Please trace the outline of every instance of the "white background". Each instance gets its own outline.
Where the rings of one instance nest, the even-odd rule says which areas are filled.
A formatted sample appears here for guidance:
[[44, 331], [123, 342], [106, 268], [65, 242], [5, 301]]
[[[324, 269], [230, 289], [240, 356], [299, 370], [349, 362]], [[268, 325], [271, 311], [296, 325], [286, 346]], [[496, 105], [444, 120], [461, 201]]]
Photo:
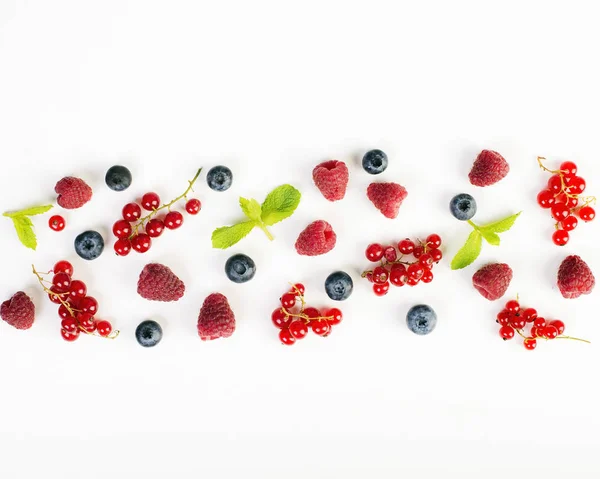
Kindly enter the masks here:
[[[5, 211], [54, 201], [53, 184], [67, 174], [83, 177], [94, 188], [94, 200], [80, 210], [64, 212], [68, 225], [62, 234], [48, 230], [47, 216], [34, 219], [40, 244], [37, 253], [21, 247], [7, 218], [0, 221], [1, 300], [22, 289], [34, 297], [38, 317], [32, 330], [21, 332], [0, 323], [0, 478], [201, 477], [413, 477], [560, 477], [599, 477], [598, 292], [576, 300], [563, 300], [555, 285], [557, 267], [566, 255], [577, 252], [598, 274], [600, 221], [578, 227], [566, 248], [551, 244], [552, 220], [534, 201], [548, 177], [536, 167], [535, 155], [548, 155], [554, 167], [566, 158], [576, 161], [591, 193], [600, 194], [597, 45], [597, 16], [582, 2], [363, 2], [343, 1], [265, 2], [4, 0], [0, 7], [0, 210]], [[165, 201], [181, 193], [198, 166], [228, 165], [235, 173], [233, 187], [224, 194], [208, 190], [203, 173], [195, 192], [204, 204], [201, 214], [158, 239], [148, 254], [115, 258], [109, 232], [123, 205], [147, 191], [157, 191]], [[503, 302], [488, 303], [470, 286], [473, 272], [488, 261], [507, 261], [516, 273], [506, 298], [516, 296], [548, 317], [564, 319], [568, 333], [596, 341], [592, 346], [568, 341], [540, 344], [535, 352], [499, 339], [494, 318]], [[441, 233], [446, 257], [434, 270], [435, 282], [376, 298], [358, 272], [367, 265], [362, 252], [369, 241], [389, 241]], [[339, 268], [355, 277], [355, 293], [342, 307], [345, 319], [326, 340], [312, 335], [290, 349], [279, 344], [270, 316], [289, 280], [306, 284], [308, 301], [317, 306], [331, 305], [322, 288], [326, 275]], [[84, 336], [71, 345], [61, 340], [55, 308], [40, 291], [29, 265], [48, 270], [60, 258], [68, 259], [100, 304], [100, 314], [123, 332], [115, 342]], [[211, 230], [240, 219], [238, 196], [263, 198], [273, 187], [289, 181], [304, 193], [296, 215], [271, 229], [277, 238], [271, 245], [259, 230], [227, 252], [210, 249]], [[523, 215], [497, 248], [486, 245], [475, 265], [455, 273], [448, 262], [470, 231], [447, 212], [448, 199], [463, 190], [477, 196], [480, 224], [523, 210]], [[137, 275], [150, 260], [167, 264], [186, 282], [186, 296], [175, 304], [148, 303], [136, 294]], [[196, 335], [196, 318], [205, 296], [217, 290], [227, 295], [236, 314], [237, 330], [230, 339], [204, 343]], [[333, 158], [347, 162], [351, 174], [346, 200], [328, 204], [312, 184], [311, 171], [318, 162]], [[314, 219], [328, 219], [339, 236], [336, 249], [321, 258], [298, 257], [292, 246], [299, 232]], [[482, 148], [498, 149], [512, 165], [509, 177], [487, 189], [472, 188], [466, 177], [473, 159]], [[400, 182], [409, 192], [396, 221], [387, 220], [366, 200], [365, 189], [371, 180]], [[404, 326], [407, 308], [422, 301], [434, 307], [440, 318], [435, 332], [419, 338]], [[75, 256], [73, 237], [88, 227], [104, 233], [109, 247], [97, 261], [86, 262]], [[252, 256], [259, 266], [255, 280], [242, 286], [229, 282], [222, 271], [227, 258], [238, 251]], [[151, 317], [164, 327], [164, 341], [155, 349], [142, 349], [133, 338], [136, 324]], [[102, 181], [107, 167], [124, 163], [133, 171], [134, 185], [124, 193], [111, 192]], [[385, 174], [372, 178], [359, 167], [362, 154], [374, 146], [387, 152], [391, 162]]]

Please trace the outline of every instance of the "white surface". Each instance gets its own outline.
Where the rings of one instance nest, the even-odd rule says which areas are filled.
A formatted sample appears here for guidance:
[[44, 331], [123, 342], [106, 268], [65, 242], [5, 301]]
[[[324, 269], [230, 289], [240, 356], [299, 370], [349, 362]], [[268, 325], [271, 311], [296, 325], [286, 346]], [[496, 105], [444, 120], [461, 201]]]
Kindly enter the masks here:
[[[594, 12], [576, 2], [502, 2], [299, 2], [13, 1], [0, 4], [0, 203], [2, 211], [52, 201], [54, 182], [68, 174], [84, 177], [94, 189], [94, 200], [80, 210], [66, 213], [68, 228], [60, 234], [49, 231], [44, 218], [35, 219], [40, 245], [36, 254], [18, 245], [9, 220], [0, 221], [3, 274], [0, 289], [2, 301], [21, 288], [34, 295], [38, 311], [36, 325], [24, 333], [0, 323], [0, 478], [178, 477], [411, 477], [560, 477], [599, 477], [598, 293], [578, 300], [563, 300], [555, 286], [556, 267], [567, 254], [580, 253], [598, 275], [600, 221], [580, 227], [562, 250], [551, 244], [552, 221], [534, 202], [547, 177], [535, 165], [536, 154], [577, 161], [592, 193], [600, 194], [598, 151], [598, 31]], [[152, 189], [166, 200], [180, 193], [198, 166], [229, 165], [235, 173], [234, 186], [223, 195], [208, 190], [203, 174], [197, 190], [204, 211], [177, 231], [160, 237], [149, 254], [117, 258], [109, 250], [94, 263], [77, 259], [71, 246], [74, 235], [88, 227], [107, 233], [125, 203]], [[509, 262], [516, 272], [509, 292], [546, 315], [564, 319], [569, 333], [597, 341], [590, 346], [572, 342], [542, 343], [534, 353], [498, 339], [494, 316], [502, 304], [487, 302], [472, 289], [469, 279], [477, 267], [493, 260]], [[446, 256], [431, 285], [393, 291], [379, 300], [358, 277], [366, 244], [435, 232], [442, 234]], [[354, 295], [343, 305], [344, 321], [327, 340], [312, 336], [291, 348], [281, 346], [269, 318], [289, 280], [306, 283], [308, 300], [318, 306], [329, 305], [321, 284], [333, 269], [346, 269], [356, 278]], [[123, 332], [116, 342], [83, 337], [71, 345], [61, 340], [55, 307], [39, 293], [29, 264], [48, 270], [57, 259], [68, 258], [100, 304], [100, 313]], [[241, 195], [261, 199], [275, 186], [289, 181], [305, 194], [296, 215], [272, 229], [277, 241], [272, 244], [258, 231], [228, 252], [210, 249], [210, 231], [240, 218], [237, 199]], [[474, 267], [451, 273], [448, 261], [470, 231], [447, 213], [449, 197], [464, 190], [477, 196], [480, 223], [525, 211], [498, 249], [486, 245]], [[387, 220], [374, 209], [363, 193], [371, 178], [358, 166], [361, 153], [376, 146], [390, 154], [390, 168], [375, 180], [401, 182], [410, 192], [396, 221]], [[162, 305], [144, 301], [134, 292], [139, 271], [149, 260], [167, 263], [186, 283], [187, 293], [179, 303]], [[205, 343], [196, 336], [196, 318], [204, 297], [215, 290], [228, 295], [239, 324], [233, 338]], [[346, 161], [352, 172], [346, 200], [329, 205], [311, 184], [311, 167], [330, 157]], [[511, 163], [511, 175], [494, 187], [476, 190], [465, 177], [475, 154], [483, 148], [498, 149]], [[298, 258], [292, 244], [306, 224], [320, 218], [330, 221], [339, 237], [334, 252], [319, 258]], [[439, 316], [438, 328], [428, 337], [413, 336], [403, 322], [408, 307], [421, 302], [432, 304]], [[222, 270], [225, 260], [236, 251], [251, 255], [259, 266], [254, 282], [239, 286], [228, 282]], [[137, 323], [155, 317], [164, 327], [164, 341], [152, 351], [137, 346], [133, 333]], [[102, 179], [107, 168], [117, 162], [130, 166], [134, 185], [121, 195], [106, 189]]]

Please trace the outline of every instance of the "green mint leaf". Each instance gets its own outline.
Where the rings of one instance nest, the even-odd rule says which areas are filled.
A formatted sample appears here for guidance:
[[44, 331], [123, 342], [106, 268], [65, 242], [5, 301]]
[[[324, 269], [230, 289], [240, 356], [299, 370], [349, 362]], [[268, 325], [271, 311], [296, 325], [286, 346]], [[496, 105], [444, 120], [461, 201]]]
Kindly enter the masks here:
[[231, 226], [216, 228], [212, 234], [212, 244], [213, 248], [226, 249], [230, 247], [238, 242], [250, 233], [255, 226], [256, 225], [254, 221], [247, 221]]
[[472, 231], [463, 247], [456, 254], [451, 263], [451, 269], [455, 270], [464, 268], [474, 262], [480, 253], [482, 244], [482, 236], [480, 232], [476, 230]]
[[35, 250], [37, 246], [37, 241], [36, 236], [33, 230], [33, 224], [30, 218], [26, 216], [17, 216], [15, 217], [11, 217], [11, 221], [12, 220], [19, 239], [23, 245], [31, 249]]
[[3, 213], [3, 217], [4, 216], [12, 218], [22, 216], [32, 216], [42, 214], [50, 210], [54, 206], [50, 205], [44, 205], [42, 206], [38, 206], [29, 208], [14, 212], [7, 212]]
[[488, 244], [495, 246], [499, 246], [500, 244], [500, 236], [497, 234], [491, 231], [484, 229], [480, 229], [479, 231]]
[[480, 227], [481, 230], [486, 230], [495, 233], [500, 233], [508, 231], [513, 225], [518, 217], [522, 213], [520, 212], [515, 214], [496, 222], [485, 225]]
[[260, 204], [254, 199], [247, 199], [240, 196], [239, 203], [241, 208], [243, 212], [250, 220], [257, 221], [261, 220], [261, 214], [262, 212]]
[[262, 205], [262, 213], [261, 217], [264, 224], [271, 226], [287, 218], [293, 214], [299, 204], [301, 197], [301, 193], [295, 188], [289, 184], [285, 184], [276, 188], [267, 196]]

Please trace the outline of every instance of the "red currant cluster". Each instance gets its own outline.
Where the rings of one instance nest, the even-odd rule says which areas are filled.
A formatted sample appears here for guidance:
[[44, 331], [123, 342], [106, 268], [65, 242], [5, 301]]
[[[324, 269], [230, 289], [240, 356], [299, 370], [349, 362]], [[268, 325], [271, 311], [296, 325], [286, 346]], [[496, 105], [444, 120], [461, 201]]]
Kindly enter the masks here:
[[[538, 317], [537, 311], [533, 308], [522, 309], [517, 300], [510, 300], [506, 304], [504, 309], [498, 313], [496, 321], [500, 326], [499, 335], [505, 340], [512, 339], [516, 333], [523, 338], [524, 347], [528, 350], [534, 350], [537, 346], [537, 340], [540, 339], [550, 340], [555, 339], [569, 339], [581, 341], [588, 343], [590, 341], [563, 335], [565, 328], [564, 323], [560, 320], [554, 320], [548, 321], [542, 317]], [[529, 333], [525, 332], [528, 326], [530, 326]]]
[[[160, 236], [166, 228], [172, 230], [179, 228], [183, 224], [184, 216], [178, 211], [171, 211], [171, 207], [180, 200], [186, 199], [185, 209], [189, 215], [197, 215], [201, 208], [201, 201], [195, 198], [187, 200], [187, 196], [202, 170], [200, 168], [195, 177], [189, 182], [189, 186], [184, 193], [168, 203], [161, 205], [158, 194], [151, 192], [144, 194], [141, 200], [141, 205], [135, 202], [126, 204], [122, 211], [122, 218], [113, 225], [113, 233], [117, 240], [114, 245], [114, 250], [118, 256], [127, 256], [132, 249], [141, 253], [147, 252], [152, 244], [152, 239]], [[169, 210], [164, 217], [159, 217], [159, 213], [165, 210]], [[142, 217], [142, 209], [151, 212]]]
[[271, 318], [274, 325], [280, 330], [279, 337], [282, 343], [286, 345], [293, 345], [297, 340], [305, 338], [310, 328], [316, 335], [325, 337], [329, 335], [333, 326], [339, 324], [342, 320], [342, 313], [338, 308], [332, 308], [328, 309], [323, 312], [313, 307], [307, 307], [304, 298], [305, 286], [299, 283], [292, 286], [292, 289], [284, 294], [280, 299], [281, 307], [273, 311]]
[[585, 222], [592, 221], [595, 217], [595, 211], [590, 204], [595, 204], [597, 198], [581, 196], [586, 187], [586, 181], [581, 176], [577, 176], [577, 165], [571, 161], [566, 161], [561, 164], [559, 170], [550, 170], [543, 165], [544, 157], [537, 157], [539, 165], [543, 170], [552, 174], [547, 183], [547, 188], [538, 193], [537, 202], [542, 208], [550, 209], [552, 216], [556, 222], [552, 240], [556, 245], [563, 246], [569, 242], [569, 232], [575, 229], [578, 224], [578, 217]]
[[[369, 244], [365, 253], [368, 260], [375, 263], [380, 262], [378, 266], [371, 270], [364, 271], [361, 276], [373, 284], [373, 290], [376, 296], [383, 296], [387, 294], [391, 284], [400, 287], [405, 285], [414, 286], [420, 282], [429, 283], [433, 280], [432, 268], [434, 263], [438, 263], [443, 257], [440, 248], [442, 240], [438, 234], [430, 234], [423, 243], [419, 239], [417, 244], [407, 238], [398, 243], [398, 252], [395, 246], [383, 246], [378, 243]], [[414, 261], [403, 261], [405, 254], [414, 256]]]
[[[47, 273], [38, 273], [33, 266], [33, 271], [50, 300], [54, 303], [59, 305], [57, 314], [62, 318], [61, 325], [61, 334], [64, 340], [71, 342], [76, 340], [81, 332], [92, 335], [113, 339], [118, 336], [119, 331], [113, 331], [110, 321], [94, 319], [98, 309], [98, 303], [95, 298], [87, 295], [87, 287], [82, 280], [72, 279], [73, 273], [73, 266], [68, 261], [62, 260], [55, 264], [53, 270]], [[42, 276], [53, 274], [52, 281], [45, 280]]]

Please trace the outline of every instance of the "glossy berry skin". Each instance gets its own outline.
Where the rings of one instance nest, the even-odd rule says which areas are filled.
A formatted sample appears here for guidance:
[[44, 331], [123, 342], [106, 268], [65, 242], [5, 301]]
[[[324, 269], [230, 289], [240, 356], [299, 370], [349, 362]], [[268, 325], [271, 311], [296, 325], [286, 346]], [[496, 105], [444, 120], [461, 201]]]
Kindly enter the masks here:
[[552, 236], [553, 243], [559, 246], [563, 246], [567, 244], [569, 240], [569, 234], [567, 231], [563, 230], [556, 230]]
[[532, 327], [530, 331], [530, 336], [534, 338], [540, 337], [542, 335], [540, 335], [537, 327], [533, 326]]
[[558, 330], [555, 326], [554, 326], [550, 324], [546, 326], [545, 327], [543, 331], [543, 336], [548, 339], [554, 339], [559, 335]]
[[403, 240], [401, 240], [398, 244], [398, 250], [404, 255], [412, 254], [415, 248], [415, 245], [413, 241], [407, 238]]
[[183, 221], [183, 216], [180, 212], [176, 211], [171, 211], [165, 216], [164, 221], [165, 227], [169, 229], [174, 230], [178, 228], [182, 225]]
[[152, 238], [159, 237], [163, 233], [165, 226], [162, 220], [154, 218], [147, 222], [145, 228], [146, 234]]
[[303, 296], [305, 292], [305, 286], [301, 283], [296, 283], [292, 289], [291, 290], [292, 293], [296, 295], [301, 295]]
[[410, 278], [416, 279], [420, 279], [423, 275], [424, 271], [424, 267], [419, 263], [414, 263], [409, 266], [407, 270], [408, 276]]
[[579, 195], [583, 193], [586, 187], [586, 183], [584, 179], [582, 177], [576, 176], [571, 178], [569, 182], [568, 187], [570, 193], [575, 195]]
[[148, 211], [152, 211], [156, 209], [160, 206], [160, 199], [159, 195], [154, 192], [151, 192], [144, 194], [141, 201], [141, 205], [144, 209]]
[[434, 277], [433, 272], [429, 269], [425, 269], [425, 270], [420, 280], [422, 282], [427, 284], [432, 282]]
[[551, 213], [553, 218], [557, 221], [561, 221], [568, 217], [570, 212], [568, 207], [563, 203], [555, 203], [551, 208]]
[[55, 274], [52, 280], [54, 291], [61, 293], [68, 292], [71, 284], [71, 279], [69, 275], [63, 272]]
[[435, 329], [437, 322], [437, 316], [434, 310], [430, 306], [422, 304], [414, 306], [407, 312], [406, 321], [408, 328], [414, 333], [418, 335], [426, 335], [431, 333]]
[[311, 307], [307, 307], [306, 309], [305, 307], [303, 314], [309, 318], [309, 319], [313, 319], [317, 318], [322, 317], [322, 313], [317, 308]]
[[58, 316], [64, 319], [71, 317], [71, 315], [70, 313], [64, 304], [60, 304], [59, 308], [58, 309]]
[[430, 234], [426, 239], [426, 243], [429, 249], [430, 248], [431, 249], [440, 247], [442, 242], [441, 237], [437, 234]]
[[332, 308], [328, 310], [327, 310], [323, 313], [325, 317], [329, 318], [327, 320], [331, 326], [337, 325], [342, 321], [343, 317], [341, 310], [337, 308]]
[[537, 311], [533, 308], [528, 308], [523, 311], [521, 315], [525, 319], [527, 323], [532, 323], [537, 317]]
[[373, 279], [374, 283], [378, 284], [382, 284], [388, 281], [389, 275], [388, 271], [384, 268], [380, 266], [377, 266], [373, 271]]
[[550, 322], [549, 325], [554, 326], [557, 330], [558, 331], [558, 335], [562, 335], [564, 333], [565, 327], [563, 321], [559, 320], [554, 320]]
[[144, 253], [148, 251], [152, 244], [152, 239], [146, 234], [137, 234], [131, 241], [131, 245], [134, 250], [140, 253]]
[[461, 193], [452, 198], [450, 202], [450, 210], [453, 216], [457, 219], [461, 221], [466, 221], [472, 219], [476, 213], [477, 209], [477, 205], [475, 199], [470, 195], [465, 193]]
[[579, 216], [583, 221], [587, 222], [592, 221], [595, 217], [595, 209], [590, 206], [583, 206], [579, 211]]
[[279, 338], [283, 345], [292, 345], [296, 342], [296, 338], [292, 335], [291, 331], [287, 328], [286, 329], [282, 329], [279, 333]]
[[56, 263], [53, 268], [53, 272], [56, 274], [63, 272], [70, 276], [74, 275], [73, 274], [73, 267], [71, 263], [65, 260], [61, 260]]
[[566, 231], [570, 231], [574, 230], [577, 226], [578, 222], [577, 218], [573, 215], [570, 215], [561, 222], [562, 229]]
[[329, 322], [325, 319], [318, 319], [310, 321], [309, 323], [312, 330], [316, 335], [321, 336], [326, 336], [330, 333], [331, 329]]
[[285, 293], [281, 298], [281, 303], [284, 308], [289, 310], [290, 309], [296, 304], [296, 295], [295, 295], [291, 293]]
[[[68, 298], [68, 294], [62, 294], [58, 292], [53, 288], [55, 287], [53, 287], [49, 288], [51, 292], [56, 293], [57, 294], [52, 294], [48, 293], [48, 298], [49, 296], [50, 301], [56, 304], [62, 304], [60, 299], [61, 297], [65, 302]], [[61, 295], [59, 299], [59, 296], [56, 295]]]
[[225, 191], [231, 187], [233, 179], [233, 175], [230, 169], [224, 166], [220, 165], [221, 166], [216, 166], [210, 169], [206, 177], [208, 186], [213, 190], [219, 192]]
[[382, 173], [387, 169], [388, 163], [388, 157], [383, 151], [376, 149], [368, 151], [364, 154], [362, 161], [362, 166], [364, 170], [368, 173], [372, 175], [376, 175]]
[[343, 301], [349, 298], [353, 291], [353, 280], [345, 271], [337, 271], [330, 274], [325, 281], [325, 291], [329, 298], [334, 301]]
[[119, 239], [115, 242], [114, 247], [114, 249], [115, 253], [119, 256], [124, 256], [128, 255], [131, 250], [131, 241], [128, 239]]
[[140, 345], [147, 348], [156, 346], [162, 339], [163, 333], [161, 326], [155, 321], [151, 320], [145, 320], [138, 325], [136, 329], [135, 334], [136, 339]]
[[415, 286], [420, 282], [420, 278], [416, 278], [412, 277], [409, 276], [406, 281], [406, 284], [409, 286]]
[[577, 167], [575, 163], [571, 161], [566, 161], [560, 164], [560, 171], [567, 177], [572, 177], [576, 175], [577, 171]]
[[87, 312], [91, 314], [91, 315], [95, 315], [97, 313], [98, 309], [98, 304], [97, 300], [93, 297], [89, 296], [83, 297], [80, 303], [80, 308], [83, 312]]
[[74, 332], [70, 332], [66, 330], [61, 328], [61, 334], [63, 338], [65, 341], [72, 342], [79, 338], [79, 329], [75, 330]]
[[537, 345], [537, 340], [533, 338], [528, 338], [524, 340], [524, 345], [525, 349], [529, 350], [533, 350], [536, 349]]
[[432, 257], [434, 262], [437, 263], [442, 259], [443, 255], [440, 249], [432, 249], [429, 253]]
[[65, 220], [62, 216], [58, 215], [51, 216], [48, 222], [50, 229], [57, 232], [62, 231], [65, 227]]
[[507, 311], [514, 314], [519, 312], [520, 311], [520, 307], [519, 303], [515, 300], [511, 300], [506, 303], [505, 308]]
[[552, 207], [555, 203], [556, 201], [553, 193], [549, 190], [544, 190], [537, 194], [537, 201], [539, 205], [543, 208], [547, 209]]
[[77, 321], [79, 325], [80, 326], [86, 330], [88, 330], [94, 328], [95, 322], [94, 318], [92, 313], [88, 312], [81, 312], [77, 314]]
[[548, 183], [548, 189], [554, 194], [561, 192], [562, 188], [562, 183], [561, 179], [559, 175], [553, 175], [549, 178]]
[[387, 294], [389, 290], [390, 285], [389, 282], [386, 282], [382, 284], [374, 284], [373, 286], [373, 290], [376, 296], [383, 296]]
[[575, 197], [566, 197], [565, 195], [565, 204], [570, 208], [574, 208], [578, 205], [579, 201], [579, 199]]
[[115, 237], [121, 239], [128, 238], [132, 233], [132, 229], [131, 225], [128, 221], [121, 219], [114, 223], [112, 230]]
[[383, 257], [384, 253], [384, 249], [382, 245], [377, 243], [373, 243], [368, 246], [365, 252], [365, 255], [368, 260], [372, 262], [379, 262]]
[[302, 320], [296, 319], [290, 323], [288, 328], [291, 335], [296, 339], [303, 339], [308, 333], [308, 326]]
[[499, 334], [505, 341], [514, 337], [515, 333], [514, 329], [510, 326], [502, 326], [499, 331]]
[[389, 262], [393, 262], [397, 260], [397, 252], [395, 247], [393, 246], [389, 246], [384, 248], [384, 258]]
[[96, 329], [99, 335], [103, 337], [105, 337], [109, 336], [112, 331], [112, 326], [109, 322], [105, 320], [101, 320], [96, 323]]
[[80, 323], [80, 326], [83, 331], [89, 334], [93, 333], [97, 328], [97, 324], [95, 320], [93, 320], [88, 324], [84, 325]]
[[240, 284], [250, 281], [254, 276], [256, 272], [256, 266], [254, 261], [249, 256], [242, 254], [236, 254], [228, 259], [225, 265], [225, 272], [227, 276], [232, 282]]
[[132, 176], [130, 171], [125, 167], [120, 165], [117, 165], [110, 167], [105, 176], [105, 181], [107, 185], [111, 190], [119, 192], [127, 189], [131, 184], [132, 180]]
[[433, 265], [434, 261], [432, 255], [429, 253], [425, 253], [419, 257], [419, 263], [426, 269], [430, 269]]
[[512, 316], [510, 319], [510, 326], [511, 326], [516, 329], [520, 329], [519, 330], [524, 328], [526, 324], [526, 319], [520, 316]]
[[420, 245], [417, 246], [416, 245], [412, 253], [414, 257], [418, 259], [419, 258], [424, 254], [424, 247]]
[[134, 222], [141, 217], [141, 210], [140, 206], [136, 203], [127, 203], [123, 208], [122, 213], [123, 219], [129, 222]]
[[62, 319], [61, 324], [62, 329], [63, 329], [68, 332], [72, 333], [78, 330], [78, 324], [75, 318], [69, 316], [69, 317]]
[[504, 310], [497, 314], [497, 317], [496, 322], [502, 326], [504, 326], [509, 325], [511, 317], [511, 313], [506, 310]]
[[545, 318], [541, 317], [536, 317], [533, 323], [534, 327], [539, 328], [543, 328], [547, 325], [546, 324]]
[[87, 288], [84, 282], [79, 280], [74, 280], [70, 282], [69, 291], [69, 298], [82, 298], [86, 296], [87, 292]]
[[201, 201], [195, 198], [191, 198], [193, 199], [188, 200], [185, 206], [187, 213], [191, 215], [195, 215], [199, 213], [201, 209]]
[[283, 312], [282, 308], [277, 308], [279, 309], [274, 310], [271, 316], [272, 321], [275, 326], [280, 329], [286, 328], [290, 324], [292, 317], [288, 316]]
[[75, 238], [74, 245], [76, 253], [83, 259], [88, 260], [93, 260], [97, 258], [102, 254], [104, 247], [104, 240], [100, 233], [90, 230], [89, 230], [82, 233]]
[[392, 268], [389, 278], [391, 284], [398, 287], [402, 287], [405, 283], [407, 279], [407, 275], [405, 266], [401, 264], [395, 264]]

